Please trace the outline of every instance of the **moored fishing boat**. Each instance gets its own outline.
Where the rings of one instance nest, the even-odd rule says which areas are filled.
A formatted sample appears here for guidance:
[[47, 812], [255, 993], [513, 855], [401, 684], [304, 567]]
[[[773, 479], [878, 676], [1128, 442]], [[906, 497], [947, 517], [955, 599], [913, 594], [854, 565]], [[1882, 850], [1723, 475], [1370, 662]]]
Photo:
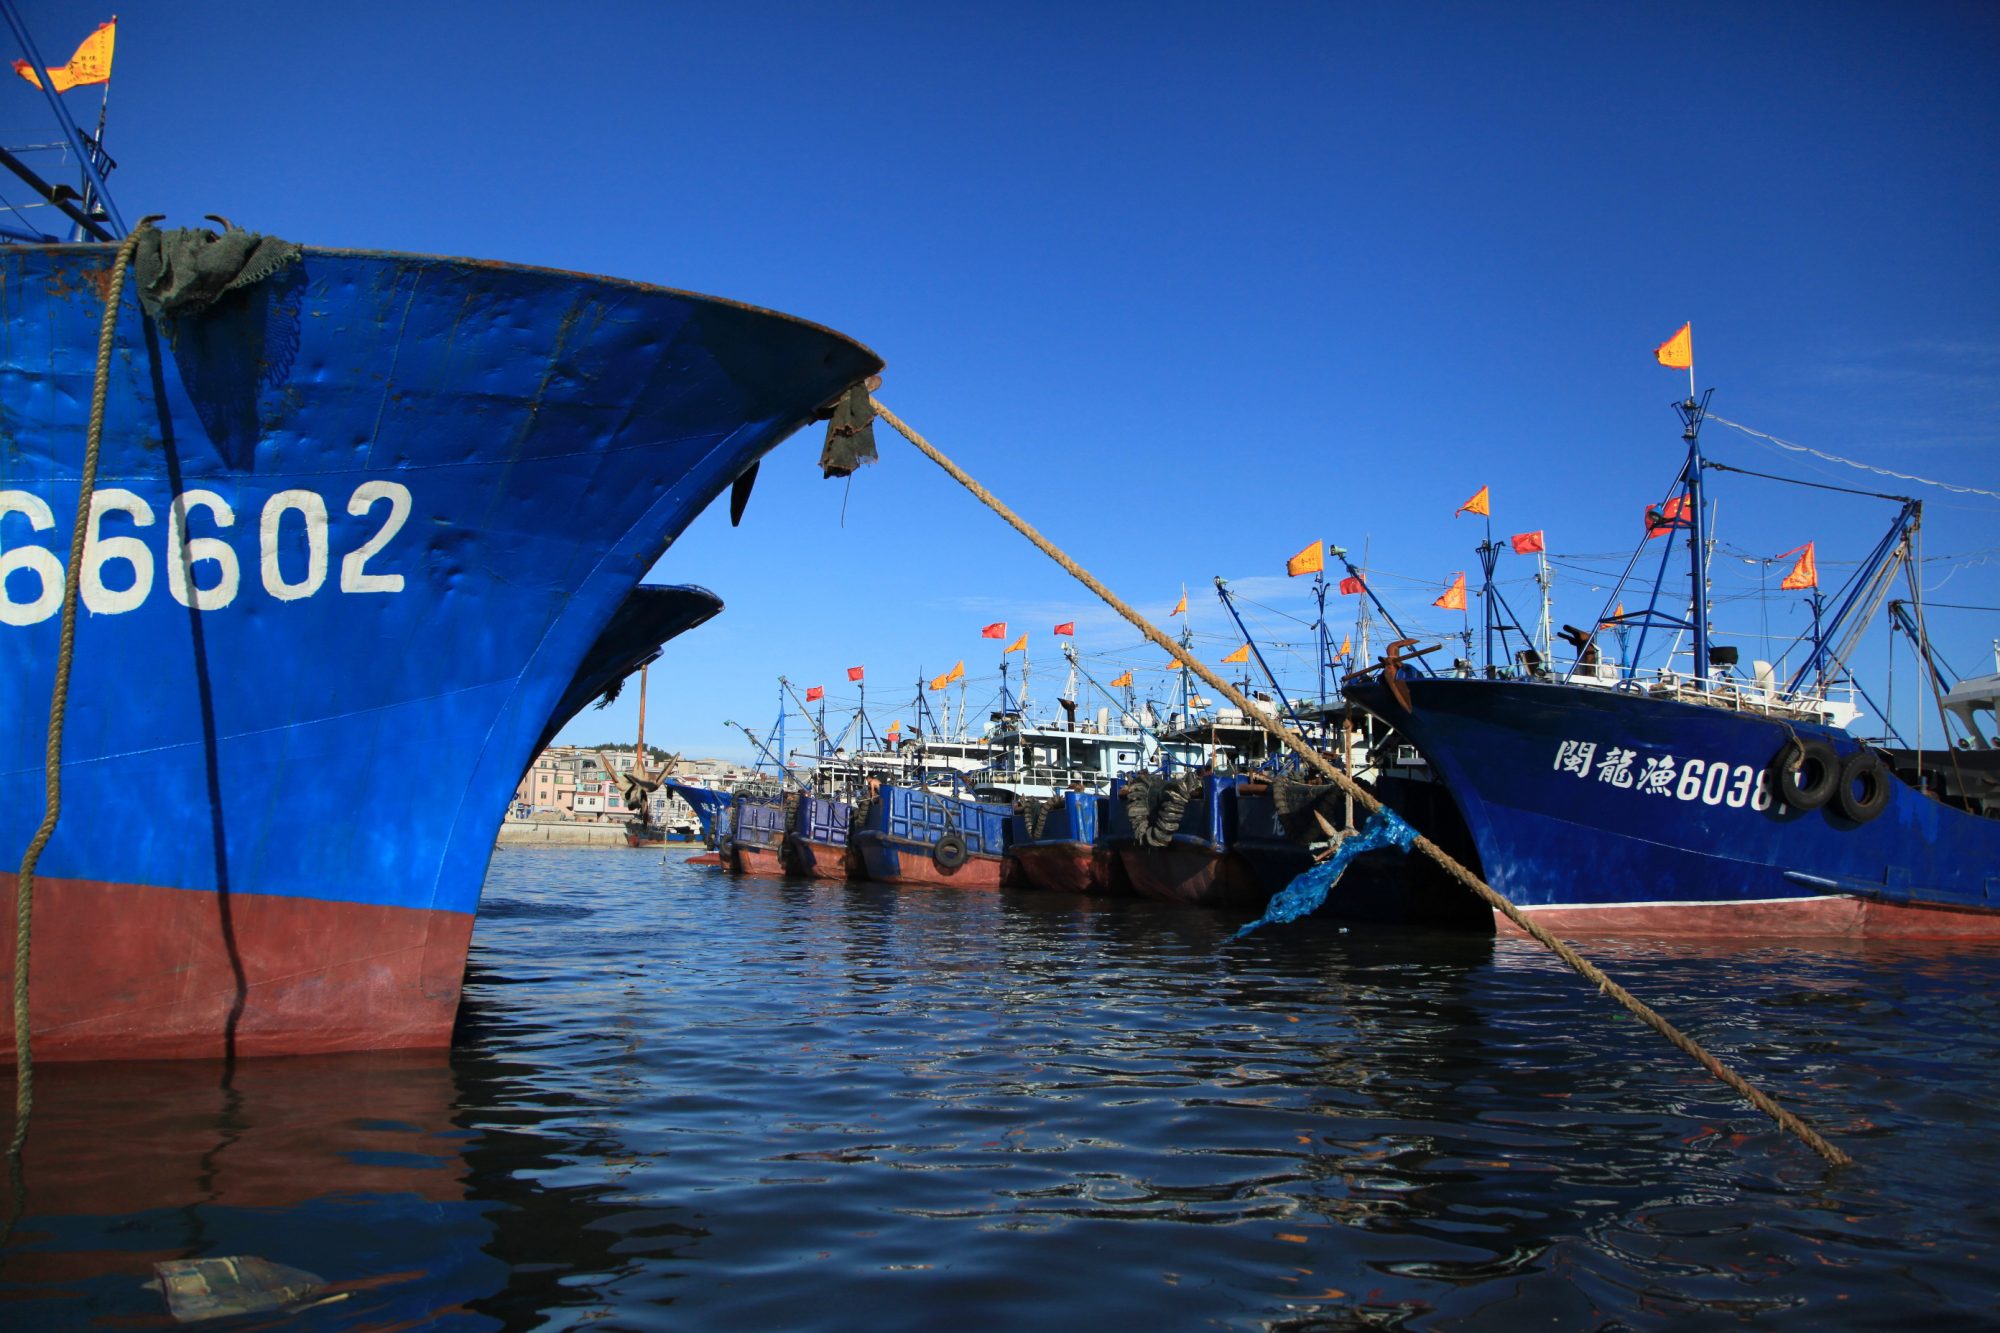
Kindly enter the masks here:
[[[1461, 813], [1487, 881], [1540, 922], [1560, 933], [1631, 932], [1735, 937], [1851, 935], [1921, 938], [2000, 938], [2000, 803], [1975, 783], [1924, 790], [1924, 775], [1949, 768], [1950, 753], [1911, 762], [1850, 732], [1855, 707], [1828, 694], [1861, 627], [1903, 567], [1921, 603], [1911, 545], [1922, 508], [1898, 496], [1901, 508], [1888, 533], [1833, 598], [1833, 615], [1822, 625], [1814, 569], [1815, 629], [1807, 662], [1782, 686], [1762, 662], [1745, 678], [1734, 675], [1735, 649], [1712, 644], [1705, 570], [1704, 459], [1698, 438], [1707, 400], [1680, 403], [1689, 452], [1668, 502], [1649, 516], [1649, 533], [1684, 532], [1691, 561], [1690, 615], [1654, 606], [1617, 622], [1685, 635], [1694, 648], [1689, 669], [1610, 667], [1591, 654], [1595, 634], [1577, 633], [1579, 668], [1566, 677], [1519, 675], [1374, 679], [1351, 684], [1346, 692], [1419, 747]], [[1975, 730], [1966, 740], [1988, 753], [1992, 744]]]
[[1011, 818], [1009, 854], [1015, 865], [1015, 882], [1022, 887], [1095, 895], [1123, 895], [1131, 892], [1130, 882], [1119, 857], [1106, 838], [1109, 796], [1095, 792], [1072, 789], [1045, 799], [1023, 798], [1016, 801]]
[[853, 802], [838, 796], [807, 791], [801, 794], [795, 807], [785, 845], [786, 866], [791, 872], [811, 878], [833, 880], [865, 879], [867, 871], [850, 839], [854, 808]]
[[1116, 853], [1135, 893], [1164, 901], [1205, 906], [1257, 909], [1312, 863], [1314, 838], [1308, 831], [1295, 835], [1281, 820], [1271, 781], [1251, 776], [1201, 771], [1184, 771], [1175, 775], [1138, 774], [1120, 784], [1112, 799], [1106, 841]]
[[1007, 821], [1012, 811], [1011, 803], [981, 801], [885, 781], [862, 811], [849, 839], [861, 855], [869, 879], [881, 883], [928, 887], [1001, 888], [1006, 864]]
[[[0, 300], [10, 337], [0, 352], [0, 570], [0, 830], [7, 911], [18, 888], [12, 860], [33, 840], [44, 806], [43, 756], [59, 655], [71, 661], [63, 712], [62, 813], [35, 869], [30, 1027], [37, 1056], [72, 1059], [277, 1054], [448, 1044], [485, 865], [510, 792], [589, 655], [660, 551], [724, 488], [743, 485], [762, 455], [880, 366], [868, 350], [822, 327], [733, 303], [639, 283], [484, 261], [288, 245], [235, 232], [145, 234], [112, 316], [110, 355], [97, 355], [118, 245], [36, 244], [0, 247]], [[74, 654], [59, 643], [72, 523], [83, 488], [94, 374], [106, 376], [101, 453], [86, 517]], [[196, 270], [224, 278], [188, 289]]]
[[765, 877], [780, 877], [787, 873], [784, 847], [790, 810], [795, 797], [790, 793], [770, 789], [761, 784], [737, 790], [732, 800], [729, 835], [718, 847], [724, 869], [737, 874]]

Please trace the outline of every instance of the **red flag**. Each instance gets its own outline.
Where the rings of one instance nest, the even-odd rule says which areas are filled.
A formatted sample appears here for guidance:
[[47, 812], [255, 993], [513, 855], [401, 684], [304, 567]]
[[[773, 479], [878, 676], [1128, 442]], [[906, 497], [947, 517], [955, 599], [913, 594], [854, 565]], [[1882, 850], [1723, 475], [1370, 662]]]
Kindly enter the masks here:
[[820, 699], [824, 696], [824, 691], [823, 687], [817, 686], [807, 688], [805, 695], [805, 701], [810, 702]]
[[1545, 551], [1543, 531], [1538, 530], [1532, 532], [1512, 535], [1509, 539], [1513, 551], [1518, 554], [1538, 553]]
[[1360, 576], [1349, 576], [1341, 579], [1339, 585], [1339, 592], [1343, 595], [1353, 595], [1362, 593], [1365, 589], [1364, 582]]
[[1686, 499], [1684, 495], [1677, 495], [1668, 499], [1663, 506], [1647, 506], [1645, 513], [1646, 535], [1648, 539], [1666, 532], [1691, 526], [1686, 510]]
[[981, 637], [992, 639], [1001, 639], [1005, 637], [1006, 627], [1006, 622], [995, 622], [984, 627], [981, 631]]
[[864, 668], [860, 666], [847, 668], [847, 677], [851, 683], [864, 680]]
[[1075, 626], [1074, 622], [1064, 622], [1055, 626], [1053, 630], [1053, 634], [1058, 635], [1064, 635], [1073, 637], [1075, 633]]

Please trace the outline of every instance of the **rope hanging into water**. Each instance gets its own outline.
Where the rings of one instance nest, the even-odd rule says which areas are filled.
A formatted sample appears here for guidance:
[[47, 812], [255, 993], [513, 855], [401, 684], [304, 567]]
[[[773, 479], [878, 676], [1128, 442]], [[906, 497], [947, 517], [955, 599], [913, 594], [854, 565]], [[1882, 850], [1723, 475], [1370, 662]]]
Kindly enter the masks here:
[[[1418, 835], [1413, 845], [1455, 879], [1560, 958], [1568, 966], [1654, 1030], [1710, 1073], [1834, 1165], [1851, 1165], [1850, 1156], [1717, 1059], [1557, 937], [1522, 913], [1515, 905], [1428, 838]], [[1145, 635], [1300, 756], [1372, 814], [1387, 807], [1274, 717], [1267, 715], [1216, 673], [1183, 651], [1180, 646], [1049, 541], [876, 399], [873, 403], [877, 415], [1049, 557], [1119, 613]]]
[[58, 823], [61, 807], [61, 744], [74, 651], [81, 570], [95, 488], [110, 369], [125, 278], [139, 240], [155, 219], [148, 217], [124, 239], [114, 258], [102, 321], [77, 509], [64, 585], [59, 645], [45, 751], [45, 814], [23, 857], [17, 878], [13, 1004], [16, 1068], [15, 1126], [8, 1153], [17, 1159], [25, 1142], [33, 1100], [33, 1067], [29, 1014], [32, 907], [35, 868]]

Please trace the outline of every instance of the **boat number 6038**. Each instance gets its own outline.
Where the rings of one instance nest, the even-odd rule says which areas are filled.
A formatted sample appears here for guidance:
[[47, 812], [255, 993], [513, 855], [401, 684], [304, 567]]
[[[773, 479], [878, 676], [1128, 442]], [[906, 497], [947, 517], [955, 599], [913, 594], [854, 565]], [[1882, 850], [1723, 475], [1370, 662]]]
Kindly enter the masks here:
[[[235, 601], [245, 578], [236, 548], [222, 537], [190, 534], [191, 521], [219, 530], [235, 527], [238, 516], [224, 497], [208, 489], [190, 489], [172, 498], [166, 508], [162, 564], [168, 593], [182, 606], [201, 611], [219, 610]], [[153, 592], [156, 562], [153, 548], [140, 536], [102, 534], [104, 515], [123, 514], [135, 530], [154, 526], [158, 520], [152, 503], [129, 490], [106, 486], [93, 492], [79, 579], [80, 598], [90, 612], [104, 616], [140, 608]], [[327, 502], [318, 492], [290, 488], [268, 497], [257, 518], [257, 576], [266, 594], [284, 602], [319, 593], [329, 577], [330, 547]], [[55, 527], [54, 511], [42, 497], [23, 490], [0, 490], [0, 625], [27, 626], [47, 620], [61, 609], [65, 572], [62, 560], [48, 547], [30, 544], [7, 546], [3, 540], [9, 514], [23, 515], [32, 532], [48, 532]], [[356, 487], [346, 503], [347, 514], [363, 518], [386, 504], [386, 511], [372, 536], [339, 557], [338, 590], [343, 593], [394, 593], [404, 589], [402, 574], [370, 571], [369, 564], [399, 532], [411, 513], [411, 491], [394, 481], [369, 480]], [[281, 552], [281, 537], [289, 527], [303, 530], [303, 553], [295, 540]], [[107, 567], [120, 569], [113, 587], [105, 578]]]

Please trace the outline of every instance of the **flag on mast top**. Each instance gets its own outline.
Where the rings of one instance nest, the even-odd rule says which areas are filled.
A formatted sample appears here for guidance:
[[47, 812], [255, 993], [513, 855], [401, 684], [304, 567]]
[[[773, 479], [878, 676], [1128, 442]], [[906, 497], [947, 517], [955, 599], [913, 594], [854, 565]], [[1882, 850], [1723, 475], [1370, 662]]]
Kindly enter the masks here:
[[1689, 370], [1689, 397], [1693, 398], [1695, 383], [1693, 369], [1691, 327], [1691, 321], [1686, 323], [1666, 341], [1656, 348], [1655, 354], [1659, 364], [1671, 368]]

